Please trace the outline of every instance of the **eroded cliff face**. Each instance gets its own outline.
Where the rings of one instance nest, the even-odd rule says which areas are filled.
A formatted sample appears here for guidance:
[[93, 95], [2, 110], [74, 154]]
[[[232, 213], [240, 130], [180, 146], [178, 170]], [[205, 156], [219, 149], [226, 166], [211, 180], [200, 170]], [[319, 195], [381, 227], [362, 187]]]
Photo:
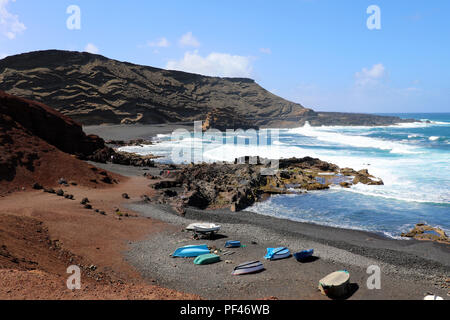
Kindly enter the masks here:
[[[51, 186], [55, 185], [60, 178], [77, 181], [79, 184], [91, 186], [100, 186], [109, 175], [105, 172], [102, 176], [95, 168], [77, 158], [87, 159], [100, 149], [105, 147], [103, 140], [96, 136], [89, 136], [85, 135], [79, 124], [45, 105], [13, 96], [0, 91], [0, 195], [30, 187], [35, 183], [40, 185]], [[112, 179], [108, 179], [107, 183], [111, 183]]]
[[[0, 91], [0, 114], [4, 117], [8, 118], [11, 122], [19, 125], [31, 135], [39, 138], [54, 146], [60, 150], [67, 153], [76, 155], [82, 158], [86, 158], [97, 150], [104, 147], [104, 140], [94, 135], [88, 136], [84, 133], [80, 124], [68, 117], [41, 103], [40, 103], [10, 95]], [[2, 129], [7, 130], [4, 126]]]
[[242, 119], [246, 118], [255, 125], [273, 118], [281, 119], [301, 116], [307, 110], [298, 104], [290, 102], [272, 94], [250, 79], [209, 77], [175, 71], [170, 71], [111, 60], [101, 56], [85, 53], [50, 50], [17, 55], [0, 60], [0, 89], [15, 95], [40, 101], [84, 124], [119, 123], [159, 123], [204, 120], [212, 110], [234, 108], [237, 116]]
[[203, 123], [202, 128], [204, 132], [211, 129], [216, 129], [225, 132], [226, 130], [231, 128], [235, 130], [240, 129], [244, 130], [253, 129], [258, 129], [259, 127], [249, 120], [239, 115], [234, 108], [225, 108], [221, 109], [215, 109], [208, 113]]

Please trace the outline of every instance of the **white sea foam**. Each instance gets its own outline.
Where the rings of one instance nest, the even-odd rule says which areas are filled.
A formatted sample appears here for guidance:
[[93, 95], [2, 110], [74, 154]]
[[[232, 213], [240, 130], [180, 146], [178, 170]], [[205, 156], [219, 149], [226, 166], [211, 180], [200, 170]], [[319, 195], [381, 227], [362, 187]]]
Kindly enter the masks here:
[[[303, 208], [301, 213], [297, 211], [293, 211], [288, 208], [274, 205], [272, 199], [278, 196], [271, 197], [273, 198], [263, 202], [259, 202], [246, 210], [263, 215], [283, 219], [304, 223], [309, 223], [327, 226], [329, 227], [370, 232], [378, 232], [383, 234], [389, 238], [401, 240], [409, 240], [398, 235], [405, 230], [409, 230], [412, 228], [405, 228], [396, 233], [394, 232], [380, 231], [375, 227], [369, 227], [349, 221], [345, 222], [341, 220], [333, 221], [332, 217], [320, 216], [313, 210]], [[296, 197], [296, 195], [284, 195], [280, 197]]]
[[[233, 162], [235, 158], [246, 156], [258, 156], [271, 159], [278, 159], [295, 157], [300, 158], [308, 156], [324, 160], [336, 164], [341, 167], [350, 167], [358, 170], [367, 168], [371, 174], [382, 179], [386, 185], [376, 186], [356, 185], [346, 191], [382, 198], [422, 203], [430, 202], [450, 204], [450, 194], [447, 187], [450, 182], [444, 180], [438, 185], [431, 181], [427, 181], [428, 177], [436, 176], [436, 172], [444, 172], [449, 169], [449, 163], [442, 154], [420, 153], [424, 150], [407, 144], [364, 136], [360, 136], [336, 132], [336, 127], [314, 127], [308, 126], [300, 128], [282, 130], [281, 137], [290, 143], [274, 141], [272, 146], [239, 145], [223, 144], [215, 142], [203, 144], [203, 161], [209, 162], [220, 161]], [[171, 150], [175, 147], [197, 147], [201, 139], [189, 137], [181, 140], [164, 140], [153, 145], [125, 147], [119, 150], [141, 154], [170, 155]], [[381, 156], [376, 152], [362, 152], [367, 148], [378, 150], [385, 150], [397, 157]], [[335, 145], [351, 146], [358, 150], [354, 154], [346, 148], [327, 148]], [[358, 132], [352, 126], [351, 130]], [[346, 126], [346, 131], [350, 130]]]
[[259, 156], [263, 158], [274, 159], [280, 159], [294, 157], [302, 158], [308, 156], [312, 156], [315, 154], [307, 149], [296, 147], [291, 147], [283, 145], [262, 146], [244, 145], [234, 145], [226, 144], [211, 148], [203, 153], [203, 158], [215, 161], [223, 161], [232, 162], [236, 158], [247, 156]]
[[391, 188], [379, 188], [376, 191], [373, 187], [371, 188], [365, 188], [363, 184], [359, 184], [351, 187], [342, 189], [343, 191], [348, 192], [352, 192], [368, 196], [377, 197], [388, 199], [408, 202], [421, 203], [449, 204], [449, 200], [445, 201], [445, 199], [440, 198], [436, 198], [436, 196], [433, 196], [428, 199], [423, 199], [424, 196], [422, 192], [413, 192], [412, 189], [408, 192], [403, 191], [398, 193], [394, 193]]
[[390, 126], [387, 127], [394, 128], [424, 128], [434, 126], [450, 125], [450, 123], [449, 122], [429, 121], [425, 121], [421, 122], [401, 123], [400, 123]]
[[333, 131], [331, 127], [311, 127], [308, 123], [303, 127], [288, 130], [292, 134], [298, 134], [304, 136], [316, 138], [317, 140], [355, 147], [362, 148], [372, 148], [382, 150], [390, 151], [390, 153], [409, 154], [416, 154], [421, 152], [416, 147], [401, 143], [374, 138], [358, 135], [352, 135], [344, 134]]
[[[337, 186], [328, 192], [337, 192], [343, 196], [343, 200], [362, 197], [367, 204], [366, 209], [370, 211], [378, 205], [399, 206], [399, 215], [410, 210], [415, 210], [427, 203], [433, 203], [445, 209], [450, 202], [450, 178], [443, 173], [450, 172], [450, 162], [445, 150], [427, 148], [423, 146], [424, 140], [449, 142], [445, 135], [433, 131], [433, 137], [428, 138], [425, 131], [418, 133], [408, 129], [424, 128], [449, 125], [450, 123], [430, 123], [419, 122], [396, 125], [382, 130], [371, 127], [313, 127], [309, 126], [293, 129], [284, 129], [280, 131], [280, 141], [273, 141], [273, 146], [237, 145], [223, 144], [209, 141], [203, 144], [203, 161], [209, 162], [220, 161], [232, 162], [236, 158], [244, 156], [259, 156], [272, 159], [309, 156], [336, 164], [341, 167], [350, 167], [356, 170], [368, 169], [373, 176], [381, 178], [384, 182], [384, 186], [370, 186], [358, 184], [348, 189]], [[409, 229], [409, 227], [402, 227], [402, 216], [394, 228], [385, 228], [384, 221], [378, 221], [365, 225], [364, 219], [358, 222], [351, 221], [339, 208], [334, 208], [333, 214], [327, 216], [325, 211], [322, 216], [318, 214], [319, 208], [309, 210], [295, 207], [281, 207], [269, 202], [259, 204], [267, 207], [256, 207], [257, 212], [282, 218], [351, 229], [380, 232], [395, 239], [399, 233]], [[125, 147], [120, 150], [141, 154], [170, 155], [173, 147], [195, 147], [197, 152], [201, 139], [193, 137], [172, 141], [168, 135], [161, 135], [159, 142], [152, 145]], [[376, 132], [394, 134], [396, 139], [408, 136], [409, 141], [400, 142], [367, 136]], [[420, 140], [420, 146], [411, 144]], [[444, 230], [447, 224], [448, 219], [443, 222]], [[314, 196], [321, 197], [321, 192]], [[298, 197], [296, 194], [289, 197]], [[412, 139], [420, 137], [424, 139]]]

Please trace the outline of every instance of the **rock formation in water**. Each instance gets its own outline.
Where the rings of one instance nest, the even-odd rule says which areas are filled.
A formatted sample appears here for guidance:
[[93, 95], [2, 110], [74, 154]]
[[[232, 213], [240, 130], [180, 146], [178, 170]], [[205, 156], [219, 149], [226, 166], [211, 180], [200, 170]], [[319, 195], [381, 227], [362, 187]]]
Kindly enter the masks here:
[[413, 239], [424, 241], [434, 241], [443, 243], [450, 244], [450, 239], [442, 229], [435, 227], [430, 226], [422, 223], [418, 223], [412, 230], [407, 233], [402, 233], [401, 237], [415, 238]]
[[219, 130], [223, 132], [230, 128], [235, 130], [240, 129], [244, 130], [253, 129], [258, 129], [258, 127], [244, 117], [240, 116], [238, 112], [233, 108], [224, 108], [222, 109], [215, 109], [208, 113], [202, 127], [203, 131], [206, 131], [211, 129], [215, 129]]

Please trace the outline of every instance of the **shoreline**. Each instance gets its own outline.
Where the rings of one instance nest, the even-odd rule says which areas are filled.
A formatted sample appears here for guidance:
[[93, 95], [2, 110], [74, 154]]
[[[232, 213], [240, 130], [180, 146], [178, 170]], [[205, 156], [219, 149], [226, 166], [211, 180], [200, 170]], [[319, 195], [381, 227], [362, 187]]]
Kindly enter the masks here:
[[[108, 123], [96, 125], [83, 125], [83, 131], [87, 134], [94, 134], [99, 136], [106, 140], [120, 140], [127, 141], [141, 139], [150, 140], [160, 134], [162, 135], [169, 134], [178, 129], [187, 129], [188, 131], [192, 131], [194, 126], [194, 121], [189, 122], [181, 122], [157, 124], [108, 124]], [[378, 125], [372, 125], [366, 127], [387, 127], [399, 125], [406, 123], [424, 123], [423, 121], [416, 119], [409, 119], [415, 121], [392, 123], [394, 124]], [[295, 126], [294, 125], [281, 127], [273, 126], [268, 127], [263, 125], [260, 129], [290, 129], [300, 127], [299, 125]], [[358, 125], [348, 125], [348, 127], [358, 127]], [[344, 125], [336, 124], [336, 126], [342, 126]], [[327, 125], [331, 127], [334, 125]]]
[[[190, 123], [175, 123], [171, 124], [143, 125], [105, 125], [84, 127], [84, 129], [92, 130], [93, 133], [98, 134], [105, 139], [112, 139], [116, 137], [114, 135], [120, 134], [125, 137], [124, 141], [131, 139], [146, 139], [150, 140], [152, 137], [156, 137], [159, 134], [167, 134], [174, 130], [181, 128], [188, 128]], [[364, 230], [364, 226], [360, 229], [356, 228], [354, 229], [339, 225], [337, 226], [327, 226], [342, 229], [367, 232], [391, 239], [395, 239], [397, 238], [386, 235], [381, 231], [374, 231]], [[158, 174], [158, 170], [154, 171], [152, 167], [150, 170], [144, 171], [138, 168], [132, 170], [141, 174], [147, 172], [157, 176]], [[321, 224], [318, 222], [311, 221], [304, 223], [309, 223], [313, 225], [326, 226]], [[411, 240], [411, 238], [404, 237], [401, 241], [406, 241]], [[434, 202], [420, 201], [416, 202], [435, 204]], [[104, 165], [104, 169], [109, 170], [110, 167]], [[165, 164], [164, 159], [161, 159], [161, 164]], [[398, 200], [397, 198], [391, 198], [387, 197], [387, 199]], [[406, 229], [401, 232], [407, 232], [411, 229]], [[421, 223], [421, 220], [418, 220], [414, 223]], [[217, 161], [217, 163], [222, 163], [221, 161]], [[94, 162], [90, 164], [96, 165]], [[124, 173], [123, 169], [120, 173]], [[287, 219], [290, 221], [296, 221]]]
[[[350, 299], [422, 299], [428, 291], [446, 298], [449, 289], [447, 280], [450, 275], [450, 247], [439, 243], [424, 241], [391, 239], [376, 233], [364, 231], [332, 227], [277, 218], [244, 211], [232, 214], [230, 210], [199, 210], [188, 207], [184, 218], [175, 214], [173, 210], [166, 205], [158, 205], [139, 202], [130, 202], [124, 207], [142, 216], [155, 221], [162, 221], [180, 230], [148, 235], [147, 239], [129, 244], [129, 249], [123, 252], [128, 263], [138, 270], [144, 279], [154, 279], [158, 285], [172, 289], [194, 294], [210, 299], [260, 299], [273, 296], [282, 299], [328, 299], [317, 292], [317, 281], [330, 272], [343, 269], [349, 270], [352, 278], [360, 287]], [[191, 260], [170, 258], [169, 255], [177, 248], [185, 245], [206, 243], [210, 246], [223, 247], [226, 240], [240, 240], [248, 245], [247, 250], [237, 251], [230, 257], [226, 256], [222, 260], [231, 260], [231, 264], [223, 262], [205, 267], [194, 266]], [[319, 259], [309, 264], [300, 264], [292, 258], [277, 262], [263, 262], [266, 247], [288, 246], [292, 252], [303, 249], [315, 248]], [[193, 221], [217, 222], [222, 225], [222, 237], [214, 241], [194, 241], [189, 234], [180, 231]], [[266, 266], [266, 271], [249, 277], [233, 278], [229, 276], [234, 265], [250, 260], [261, 260]], [[383, 283], [383, 290], [368, 290], [365, 285], [368, 276], [366, 268], [371, 265], [379, 265], [382, 271]], [[121, 175], [129, 171], [131, 175], [142, 174], [147, 170], [110, 165], [96, 165], [111, 171], [120, 170]], [[128, 131], [124, 136], [133, 138], [149, 138], [146, 136], [136, 136], [136, 130]], [[162, 134], [158, 128], [145, 129], [146, 133]], [[198, 271], [202, 268], [207, 272]], [[289, 285], [298, 281], [296, 285]]]
[[[95, 208], [107, 209], [107, 217], [83, 208], [78, 201], [73, 202], [38, 191], [16, 193], [1, 199], [6, 213], [21, 217], [29, 216], [43, 222], [49, 229], [51, 238], [62, 242], [64, 248], [88, 261], [85, 265], [94, 265], [102, 273], [118, 276], [126, 282], [111, 285], [106, 283], [100, 287], [91, 283], [78, 294], [67, 293], [64, 288], [65, 261], [59, 261], [58, 266], [61, 270], [55, 273], [44, 264], [38, 268], [45, 273], [37, 275], [32, 271], [20, 271], [19, 277], [37, 281], [42, 278], [47, 286], [43, 292], [35, 292], [25, 285], [17, 286], [17, 280], [10, 278], [17, 274], [0, 271], [0, 277], [8, 283], [0, 295], [7, 299], [22, 295], [29, 299], [58, 299], [88, 297], [116, 300], [119, 296], [156, 299], [188, 299], [199, 298], [224, 300], [265, 298], [327, 300], [317, 289], [319, 279], [332, 272], [344, 269], [350, 271], [352, 283], [358, 288], [349, 299], [410, 299], [421, 300], [428, 291], [446, 298], [449, 288], [446, 282], [450, 274], [449, 247], [429, 242], [391, 240], [366, 232], [342, 229], [290, 221], [247, 212], [233, 213], [229, 210], [199, 210], [188, 208], [185, 218], [177, 215], [167, 206], [143, 204], [140, 199], [140, 195], [152, 193], [147, 180], [141, 176], [145, 169], [111, 164], [97, 166], [128, 177], [112, 189], [93, 189], [85, 187], [69, 187], [78, 199], [88, 196]], [[247, 247], [233, 250], [234, 254], [222, 257], [222, 262], [207, 266], [195, 266], [190, 259], [174, 259], [169, 256], [178, 247], [191, 244], [206, 244], [222, 249], [226, 240], [241, 240]], [[315, 248], [316, 261], [300, 264], [292, 257], [281, 261], [267, 262], [263, 258], [267, 247], [288, 246], [293, 253], [301, 249]], [[191, 233], [181, 232], [190, 222], [197, 221], [217, 221], [223, 226], [219, 236], [216, 240], [193, 240]], [[267, 270], [258, 274], [241, 277], [231, 277], [231, 272], [236, 265], [251, 260], [261, 260]], [[382, 290], [370, 290], [366, 287], [367, 269], [371, 264], [380, 266], [382, 273]], [[133, 214], [125, 219], [113, 214], [116, 207]], [[29, 203], [39, 204], [39, 209], [28, 210]], [[124, 200], [121, 194], [126, 191], [130, 196], [130, 200]], [[15, 200], [26, 197], [27, 201], [19, 204]]]
[[[149, 217], [169, 223], [179, 224], [182, 220], [186, 226], [192, 222], [202, 221], [220, 224], [247, 225], [264, 228], [284, 235], [327, 245], [331, 243], [333, 247], [353, 252], [368, 257], [373, 256], [376, 251], [383, 250], [400, 251], [405, 254], [411, 254], [415, 263], [423, 265], [425, 261], [430, 262], [429, 267], [436, 267], [436, 271], [442, 267], [450, 271], [450, 245], [429, 241], [422, 241], [406, 238], [406, 240], [393, 239], [374, 232], [334, 227], [312, 223], [302, 222], [268, 216], [248, 211], [242, 211], [234, 213], [227, 209], [203, 210], [188, 207], [185, 217], [180, 217], [168, 205], [158, 205], [139, 202], [126, 205], [129, 209]], [[376, 256], [380, 258], [384, 258], [383, 262], [388, 262], [399, 266], [404, 265], [412, 268], [411, 259], [403, 259], [396, 256]], [[157, 215], [148, 212], [152, 210], [156, 210]]]

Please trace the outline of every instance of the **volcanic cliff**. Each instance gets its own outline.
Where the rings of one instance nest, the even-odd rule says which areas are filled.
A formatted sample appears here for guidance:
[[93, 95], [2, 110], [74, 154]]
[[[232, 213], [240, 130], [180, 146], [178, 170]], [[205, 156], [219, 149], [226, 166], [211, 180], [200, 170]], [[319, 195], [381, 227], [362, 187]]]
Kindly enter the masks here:
[[99, 171], [78, 158], [87, 159], [99, 150], [105, 148], [104, 141], [96, 136], [87, 136], [82, 130], [81, 125], [47, 106], [42, 104], [10, 95], [0, 91], [0, 194], [27, 188], [31, 188], [32, 184], [51, 186], [56, 185], [59, 179], [71, 180], [81, 184], [92, 186], [100, 185], [105, 182], [111, 183], [113, 179], [109, 178], [108, 173]]
[[[231, 123], [242, 125], [249, 124], [249, 128], [257, 126], [298, 127], [308, 121], [313, 125], [331, 124], [340, 125], [384, 125], [400, 122], [400, 118], [315, 112], [300, 105], [281, 98], [264, 89], [251, 79], [210, 77], [177, 71], [171, 71], [113, 60], [102, 56], [86, 53], [52, 50], [27, 53], [8, 57], [0, 61], [0, 89], [14, 95], [42, 102], [69, 116], [85, 125], [110, 123], [115, 124], [121, 123], [130, 124], [137, 123], [156, 124], [204, 120], [215, 117], [218, 128]], [[234, 111], [231, 119], [226, 117], [230, 108]], [[218, 116], [213, 116], [219, 109]]]

